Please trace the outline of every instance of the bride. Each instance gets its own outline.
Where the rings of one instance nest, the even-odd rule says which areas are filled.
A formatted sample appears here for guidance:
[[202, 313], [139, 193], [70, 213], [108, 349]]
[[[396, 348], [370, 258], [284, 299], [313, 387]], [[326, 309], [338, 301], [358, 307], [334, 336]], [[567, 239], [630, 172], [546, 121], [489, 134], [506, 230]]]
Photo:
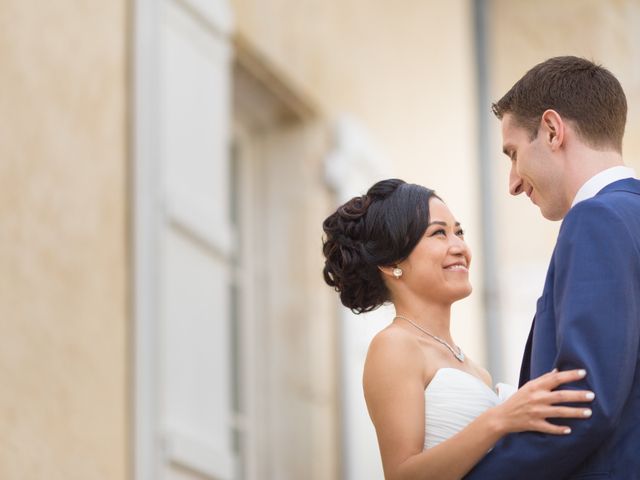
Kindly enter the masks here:
[[468, 272], [472, 258], [461, 229], [445, 204], [432, 190], [396, 179], [377, 182], [364, 196], [352, 198], [324, 221], [324, 280], [338, 292], [342, 303], [356, 313], [371, 311], [386, 302], [394, 303], [396, 314], [391, 323], [374, 337], [369, 348], [364, 371], [364, 392], [369, 413], [376, 430], [386, 479], [461, 479], [505, 435], [526, 430], [555, 435], [567, 435], [572, 431], [566, 426], [549, 422], [549, 418], [588, 418], [591, 409], [557, 405], [569, 402], [590, 402], [594, 393], [582, 390], [555, 390], [558, 386], [577, 381], [586, 375], [585, 370], [553, 371], [529, 382], [502, 403], [493, 390], [489, 373], [471, 360], [455, 343], [450, 332], [451, 304], [471, 294]]

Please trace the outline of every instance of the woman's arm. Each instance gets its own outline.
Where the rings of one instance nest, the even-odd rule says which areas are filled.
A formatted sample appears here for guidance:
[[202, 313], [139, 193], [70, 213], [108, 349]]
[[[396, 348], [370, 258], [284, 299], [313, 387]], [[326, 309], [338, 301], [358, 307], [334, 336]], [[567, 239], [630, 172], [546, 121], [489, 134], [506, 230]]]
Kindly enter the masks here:
[[553, 405], [562, 402], [590, 402], [586, 391], [567, 390], [553, 391], [558, 385], [582, 378], [577, 370], [562, 372], [552, 372], [528, 383], [503, 404], [488, 410], [451, 438], [430, 449], [423, 451], [424, 439], [424, 354], [416, 342], [401, 332], [390, 330], [380, 333], [371, 344], [365, 367], [364, 380], [365, 396], [370, 415], [376, 429], [386, 480], [461, 479], [489, 451], [502, 436], [512, 432], [530, 430], [560, 435], [565, 434], [566, 427], [551, 424], [545, 420], [551, 417], [586, 418], [585, 408], [573, 408]]

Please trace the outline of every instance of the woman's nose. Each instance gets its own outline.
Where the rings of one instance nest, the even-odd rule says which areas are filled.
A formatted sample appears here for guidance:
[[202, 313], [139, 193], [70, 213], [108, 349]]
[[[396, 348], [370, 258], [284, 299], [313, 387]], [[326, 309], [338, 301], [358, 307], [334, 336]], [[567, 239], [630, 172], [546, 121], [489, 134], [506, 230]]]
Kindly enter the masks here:
[[462, 255], [467, 251], [467, 247], [466, 243], [463, 239], [456, 235], [455, 235], [450, 246], [450, 252], [455, 255]]

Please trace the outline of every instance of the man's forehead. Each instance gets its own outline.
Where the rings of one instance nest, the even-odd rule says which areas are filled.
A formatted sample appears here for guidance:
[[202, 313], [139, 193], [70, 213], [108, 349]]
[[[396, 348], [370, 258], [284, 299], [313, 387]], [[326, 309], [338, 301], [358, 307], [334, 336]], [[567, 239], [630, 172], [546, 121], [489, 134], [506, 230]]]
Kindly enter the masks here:
[[524, 133], [524, 129], [515, 122], [512, 115], [507, 113], [501, 118], [502, 146], [502, 150], [505, 155], [510, 156], [516, 146], [519, 137], [519, 133]]
[[528, 137], [527, 131], [512, 115], [507, 113], [502, 117], [501, 124], [502, 137], [503, 139], [503, 144], [510, 143], [513, 147], [513, 143], [517, 141], [521, 137]]
[[518, 126], [516, 122], [515, 123], [515, 119], [511, 113], [506, 113], [502, 116], [501, 123], [502, 131], [504, 132], [508, 130], [511, 130]]

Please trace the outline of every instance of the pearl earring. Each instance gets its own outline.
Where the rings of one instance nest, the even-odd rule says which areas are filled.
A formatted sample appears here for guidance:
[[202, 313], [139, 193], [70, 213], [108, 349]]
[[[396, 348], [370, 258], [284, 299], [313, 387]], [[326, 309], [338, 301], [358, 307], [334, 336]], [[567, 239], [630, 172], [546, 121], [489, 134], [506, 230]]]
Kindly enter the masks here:
[[392, 273], [395, 278], [398, 279], [402, 276], [403, 272], [401, 268], [397, 267], [395, 268], [394, 268]]

